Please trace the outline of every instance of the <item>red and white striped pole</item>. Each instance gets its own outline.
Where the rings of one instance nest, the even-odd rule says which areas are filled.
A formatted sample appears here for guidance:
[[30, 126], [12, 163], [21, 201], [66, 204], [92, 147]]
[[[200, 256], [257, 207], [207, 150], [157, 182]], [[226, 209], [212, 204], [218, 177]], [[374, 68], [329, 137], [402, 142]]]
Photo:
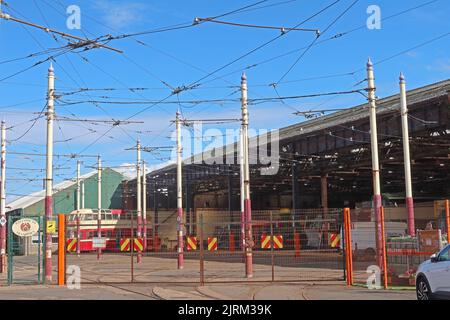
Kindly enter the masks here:
[[243, 252], [244, 254], [245, 252], [245, 212], [244, 205], [245, 201], [244, 180], [244, 156], [243, 135], [243, 131], [241, 127], [240, 129], [239, 144], [240, 178], [240, 189], [241, 211], [241, 248]]
[[143, 247], [143, 251], [146, 252], [147, 250], [147, 198], [147, 190], [146, 185], [147, 187], [146, 178], [146, 168], [145, 161], [143, 161], [142, 164], [142, 204], [143, 224], [143, 240], [144, 242]]
[[372, 154], [373, 187], [374, 196], [373, 200], [374, 206], [376, 229], [376, 240], [377, 262], [381, 269], [382, 266], [383, 257], [382, 244], [382, 236], [381, 213], [382, 200], [380, 182], [380, 175], [378, 151], [377, 117], [376, 116], [376, 98], [375, 93], [376, 89], [375, 84], [373, 64], [369, 57], [367, 65], [368, 92], [368, 96], [370, 115], [371, 150]]
[[401, 110], [402, 129], [403, 145], [404, 160], [405, 180], [406, 198], [406, 202], [408, 221], [408, 234], [413, 237], [415, 236], [415, 225], [414, 204], [412, 190], [412, 180], [411, 173], [410, 152], [409, 139], [408, 116], [408, 111], [406, 93], [406, 86], [405, 79], [403, 73], [400, 76], [400, 88]]
[[81, 162], [79, 159], [77, 162], [77, 175], [76, 179], [77, 195], [76, 208], [77, 212], [76, 221], [76, 230], [77, 236], [76, 234], [77, 239], [76, 248], [77, 255], [79, 258], [80, 254], [80, 216], [79, 211], [81, 208], [81, 182], [80, 178], [81, 166]]
[[184, 256], [183, 252], [184, 248], [183, 235], [183, 223], [182, 192], [182, 156], [181, 133], [181, 127], [180, 114], [177, 110], [176, 117], [176, 123], [177, 145], [177, 226], [178, 248], [178, 269], [184, 269]]
[[77, 214], [76, 221], [76, 226], [77, 238], [77, 242], [76, 246], [77, 256], [80, 257], [80, 253], [81, 253], [80, 249], [81, 243], [80, 223], [80, 216], [81, 215]]
[[[101, 158], [102, 157], [98, 156], [98, 171], [97, 175], [98, 179], [97, 180], [98, 198], [98, 202], [97, 206], [98, 210], [97, 219], [97, 237], [100, 238], [102, 237], [101, 230], [101, 221], [102, 201], [102, 167]], [[97, 248], [97, 260], [101, 259], [102, 252], [101, 248]]]
[[6, 193], [5, 189], [6, 169], [6, 126], [4, 120], [1, 123], [1, 166], [0, 189], [0, 218], [2, 221], [0, 224], [0, 273], [6, 272], [6, 209]]
[[[142, 194], [141, 187], [141, 144], [139, 140], [137, 142], [137, 152], [136, 175], [137, 188], [136, 192], [137, 202], [136, 208], [137, 206], [137, 239], [141, 239], [142, 233], [142, 205], [141, 198]], [[138, 251], [137, 258], [137, 263], [141, 263], [142, 261], [142, 255], [141, 251]], [[134, 246], [134, 242], [130, 245]]]
[[[45, 207], [45, 226], [47, 225], [47, 222], [52, 220], [53, 212], [53, 199], [52, 195], [53, 181], [53, 130], [54, 108], [54, 94], [55, 88], [54, 83], [55, 81], [53, 65], [51, 64], [48, 70], [48, 80], [47, 113], [47, 131], [46, 154], [46, 160]], [[45, 282], [50, 284], [52, 281], [52, 234], [48, 232], [47, 228], [45, 227]]]
[[248, 128], [249, 124], [248, 107], [248, 102], [247, 79], [245, 73], [241, 76], [241, 85], [242, 123], [244, 159], [244, 207], [246, 231], [246, 274], [247, 278], [253, 277], [253, 270], [252, 247], [253, 246], [252, 225], [251, 198], [250, 200], [250, 179], [249, 156], [249, 145]]

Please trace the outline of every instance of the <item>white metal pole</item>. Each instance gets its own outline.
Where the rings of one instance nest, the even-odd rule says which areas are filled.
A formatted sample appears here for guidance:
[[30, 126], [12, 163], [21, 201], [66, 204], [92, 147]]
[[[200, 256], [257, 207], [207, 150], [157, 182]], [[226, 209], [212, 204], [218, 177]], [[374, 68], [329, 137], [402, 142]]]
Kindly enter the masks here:
[[81, 208], [84, 209], [85, 209], [85, 183], [83, 180], [81, 183]]
[[408, 220], [408, 232], [410, 236], [415, 237], [415, 226], [414, 205], [412, 189], [411, 167], [410, 156], [409, 136], [408, 119], [408, 112], [406, 92], [406, 84], [405, 79], [403, 73], [400, 76], [400, 88], [401, 110], [402, 127], [403, 143], [404, 163], [405, 177], [406, 201], [407, 212]]
[[244, 206], [246, 230], [246, 257], [245, 261], [246, 267], [246, 274], [247, 278], [253, 277], [252, 247], [253, 244], [252, 227], [251, 199], [250, 198], [250, 178], [249, 155], [249, 143], [248, 128], [249, 124], [248, 107], [248, 99], [247, 78], [244, 72], [241, 78], [241, 100], [242, 108], [241, 106], [242, 115], [243, 147], [244, 163]]
[[[53, 130], [54, 108], [54, 92], [55, 88], [54, 83], [55, 83], [54, 70], [52, 64], [51, 64], [48, 70], [48, 79], [47, 124], [46, 160], [46, 181], [45, 185], [46, 189], [45, 196], [45, 225], [52, 220], [53, 212], [53, 196], [52, 198], [53, 190]], [[46, 283], [52, 283], [52, 234], [48, 231], [46, 226], [45, 231], [45, 279]]]
[[378, 151], [377, 117], [376, 116], [376, 100], [375, 91], [376, 91], [374, 74], [373, 63], [369, 58], [367, 65], [368, 92], [368, 96], [370, 115], [371, 150], [372, 154], [373, 187], [374, 196], [373, 200], [375, 217], [376, 231], [376, 241], [377, 261], [380, 267], [382, 266], [383, 257], [382, 250], [382, 237], [381, 214], [382, 199], [381, 195], [379, 162]]
[[146, 172], [146, 168], [145, 161], [143, 161], [142, 164], [142, 204], [143, 224], [143, 239], [144, 243], [143, 248], [145, 253], [147, 250], [147, 199], [147, 193]]
[[[102, 167], [101, 158], [102, 157], [98, 156], [98, 164], [97, 183], [98, 199], [97, 207], [98, 211], [97, 216], [97, 237], [100, 238], [102, 237], [101, 232], [101, 222], [102, 202]], [[101, 259], [102, 252], [101, 248], [97, 248], [97, 259]]]
[[176, 117], [176, 122], [177, 144], [177, 217], [178, 249], [178, 269], [184, 269], [184, 258], [183, 251], [184, 247], [183, 240], [183, 226], [182, 221], [183, 217], [182, 200], [182, 157], [181, 134], [181, 127], [180, 114], [177, 110]]
[[76, 187], [76, 209], [77, 211], [80, 210], [81, 206], [80, 200], [81, 198], [80, 191], [80, 176], [81, 166], [81, 162], [79, 159], [77, 162], [77, 168]]
[[5, 212], [6, 204], [6, 192], [5, 188], [6, 170], [6, 126], [4, 120], [1, 123], [1, 160], [0, 195], [0, 219], [2, 220], [0, 224], [0, 273], [6, 272], [6, 210]]
[[[137, 202], [136, 209], [137, 207], [137, 238], [140, 239], [142, 235], [141, 233], [142, 229], [142, 203], [141, 198], [142, 194], [141, 185], [141, 144], [139, 140], [137, 142], [137, 153], [136, 174], [136, 178], [137, 188], [136, 192]], [[142, 254], [139, 250], [137, 257], [137, 263], [141, 263], [142, 261]], [[134, 244], [131, 245], [134, 246]]]

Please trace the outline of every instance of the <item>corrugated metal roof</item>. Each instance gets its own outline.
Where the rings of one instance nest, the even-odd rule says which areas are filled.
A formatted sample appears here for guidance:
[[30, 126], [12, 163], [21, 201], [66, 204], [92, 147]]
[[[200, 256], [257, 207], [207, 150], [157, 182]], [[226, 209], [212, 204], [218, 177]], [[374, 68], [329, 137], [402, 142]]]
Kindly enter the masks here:
[[[33, 193], [29, 195], [21, 197], [7, 204], [6, 207], [7, 211], [11, 211], [28, 207], [45, 199], [45, 190], [41, 190]], [[53, 192], [56, 193], [67, 189], [77, 184], [75, 178], [73, 180], [65, 180], [53, 186]], [[93, 171], [91, 172], [80, 176], [81, 181], [85, 180], [93, 176], [97, 175], [97, 171]], [[112, 170], [120, 174], [121, 173], [109, 168], [104, 168], [107, 169]]]
[[[318, 118], [299, 123], [279, 129], [279, 141], [303, 135], [337, 125], [350, 122], [369, 117], [368, 108], [368, 103], [353, 107]], [[415, 89], [407, 91], [407, 95], [408, 105], [412, 105], [450, 94], [450, 78], [443, 81]], [[379, 100], [377, 100], [377, 114], [389, 112], [400, 108], [400, 95], [396, 94]], [[154, 171], [150, 174], [155, 174], [176, 168], [176, 164], [171, 164]], [[228, 155], [230, 150], [238, 150], [238, 145], [236, 142], [229, 145], [234, 147], [223, 146], [225, 149], [224, 156]], [[198, 154], [182, 160], [185, 165], [193, 163], [194, 159], [201, 158]], [[209, 151], [207, 154], [203, 153], [202, 156], [203, 160], [207, 160], [211, 158]], [[250, 138], [250, 145], [256, 140], [259, 136]]]

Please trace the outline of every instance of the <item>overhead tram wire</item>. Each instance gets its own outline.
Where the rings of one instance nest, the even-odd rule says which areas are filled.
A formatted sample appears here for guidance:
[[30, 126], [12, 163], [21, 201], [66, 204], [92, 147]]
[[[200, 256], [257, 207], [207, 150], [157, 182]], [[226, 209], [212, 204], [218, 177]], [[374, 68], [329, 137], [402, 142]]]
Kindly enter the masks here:
[[[232, 65], [248, 56], [257, 51], [263, 48], [291, 32], [291, 30], [289, 30], [275, 37], [253, 49], [249, 51], [228, 63], [218, 68], [199, 79], [193, 82], [186, 87], [191, 87], [200, 84], [201, 86], [201, 82], [206, 79], [220, 71]], [[332, 3], [306, 19], [289, 29], [293, 29], [297, 28], [324, 12], [342, 0], [337, 0]]]
[[[70, 74], [66, 72], [64, 68], [57, 63], [56, 60], [52, 59], [63, 71], [68, 77], [72, 79], [73, 82], [77, 84], [77, 82], [72, 78]], [[34, 40], [43, 50], [44, 48], [40, 43], [27, 29], [22, 26], [25, 30]], [[56, 42], [58, 42], [56, 38], [54, 38]], [[77, 72], [75, 68], [74, 67], [75, 72]], [[20, 13], [18, 14], [22, 16]], [[71, 62], [70, 60], [69, 58], [69, 62]], [[87, 128], [88, 130], [91, 128]], [[73, 68], [73, 63], [72, 66]], [[123, 130], [122, 127], [121, 129]]]
[[[126, 38], [152, 34], [165, 32], [178, 30], [190, 28], [197, 26], [199, 24], [195, 24], [191, 21], [172, 25], [151, 30], [134, 33], [118, 35], [119, 36], [111, 36], [106, 39], [111, 40], [115, 40], [122, 39]], [[258, 5], [266, 2], [270, 0], [262, 0], [255, 3], [233, 10], [213, 17], [214, 19], [219, 18], [237, 13], [241, 11]]]
[[[118, 53], [122, 53], [122, 51], [105, 45], [98, 42], [94, 40], [89, 39], [85, 39], [50, 28], [44, 27], [37, 24], [22, 20], [14, 17], [9, 14], [4, 13], [0, 11], [0, 19], [4, 19], [10, 21], [16, 22], [20, 24], [39, 29], [47, 33], [51, 33], [52, 34], [57, 35], [67, 40], [75, 40], [79, 43], [70, 43], [75, 47], [80, 46], [85, 46], [89, 45], [93, 48], [97, 48], [100, 47], [117, 52]], [[16, 11], [8, 5], [6, 7], [12, 11]]]
[[[216, 16], [217, 17], [221, 17], [241, 12], [244, 8], [246, 11], [253, 10], [252, 7], [257, 4], [262, 3], [266, 1], [261, 1], [254, 4], [241, 8]], [[161, 52], [167, 56], [193, 68], [202, 72], [207, 73], [207, 72], [186, 62], [174, 57], [171, 55], [161, 51], [162, 50], [156, 50]], [[286, 4], [284, 3], [295, 2], [293, 1], [286, 1], [268, 5], [255, 8], [253, 9], [263, 9], [261, 8], [277, 5]], [[116, 31], [115, 29], [105, 25], [105, 24], [97, 21], [96, 19], [90, 18], [92, 20], [97, 23], [101, 24], [101, 25], [113, 30]], [[187, 88], [185, 87], [177, 91], [180, 92], [188, 90], [196, 89], [196, 87]], [[140, 44], [145, 46], [149, 46], [149, 45], [137, 39], [132, 39]], [[44, 2], [51, 6], [54, 10], [59, 11], [45, 1]], [[137, 66], [143, 68], [133, 61], [132, 62]], [[162, 81], [162, 82], [167, 87], [167, 83]], [[63, 16], [65, 16], [64, 13], [59, 13]], [[189, 94], [195, 96], [190, 91]], [[148, 70], [144, 68], [146, 72], [148, 73]], [[230, 82], [224, 79], [223, 79], [225, 82]], [[174, 89], [179, 89], [178, 87]], [[162, 80], [158, 78], [158, 80]], [[129, 60], [131, 59], [126, 59]], [[176, 90], [171, 90], [174, 91]]]
[[275, 84], [276, 85], [282, 81], [294, 68], [306, 54], [314, 45], [323, 34], [324, 34], [333, 26], [349, 11], [360, 1], [358, 0], [354, 0], [350, 5], [322, 31], [300, 55], [288, 69]]
[[[68, 56], [65, 56], [74, 71], [78, 76], [80, 79], [84, 84], [86, 87], [86, 84], [76, 68], [75, 67], [72, 62]], [[108, 116], [112, 118], [112, 119], [115, 123], [120, 124], [120, 122], [116, 122], [118, 121], [112, 117], [111, 116], [105, 109], [98, 105], [94, 105], [102, 111]], [[79, 87], [79, 83], [61, 66], [60, 66], [64, 73]], [[40, 13], [44, 21], [48, 24], [47, 20], [43, 14], [35, 0], [34, 1], [34, 2]], [[119, 128], [126, 134], [131, 137], [122, 127]], [[53, 36], [53, 38], [57, 43], [59, 42], [57, 38]], [[85, 95], [89, 97], [89, 94], [85, 93], [87, 94]], [[89, 130], [91, 130], [92, 129], [85, 127]], [[72, 114], [79, 120], [73, 113]]]
[[[226, 77], [252, 69], [261, 65], [266, 64], [293, 54], [297, 53], [302, 50], [304, 50], [309, 46], [304, 46], [273, 57], [255, 63], [220, 76], [221, 77]], [[432, 0], [396, 13], [381, 19], [381, 22], [387, 21], [410, 12], [429, 5], [442, 0]], [[343, 32], [338, 33], [330, 37], [316, 42], [313, 46], [316, 46], [323, 43], [340, 38], [349, 34], [357, 31], [366, 29], [368, 27], [364, 24], [356, 28]], [[325, 78], [330, 78], [347, 76], [351, 76], [353, 73], [346, 73], [344, 74], [335, 74], [327, 76], [322, 76]], [[287, 81], [282, 81], [278, 83], [278, 85], [288, 83], [310, 80], [308, 79], [293, 80]], [[219, 77], [203, 82], [206, 83], [213, 82], [219, 78]], [[258, 86], [270, 86], [270, 84], [255, 85]], [[314, 76], [309, 79], [313, 80], [314, 80]]]
[[[216, 103], [232, 103], [239, 102], [241, 98], [215, 99], [193, 100], [173, 100], [167, 101], [168, 98], [174, 96], [174, 94], [170, 94], [165, 98], [161, 100], [139, 101], [121, 101], [99, 100], [83, 101], [85, 100], [67, 100], [63, 103], [66, 105], [73, 105], [85, 103], [111, 104], [114, 105], [142, 105], [151, 104], [147, 109], [152, 107], [156, 104], [172, 104], [176, 105], [183, 104], [193, 104]], [[366, 89], [362, 88], [360, 89], [344, 91], [324, 92], [290, 96], [265, 97], [248, 99], [249, 104], [258, 104], [275, 101], [290, 100], [311, 98], [325, 96], [343, 95], [357, 93], [361, 94]], [[146, 108], [133, 115], [124, 120], [125, 122], [139, 114], [146, 111]]]
[[319, 29], [301, 28], [289, 28], [273, 26], [261, 25], [247, 24], [230, 22], [218, 20], [210, 18], [196, 18], [196, 21], [203, 22], [207, 22], [220, 24], [233, 26], [238, 27], [250, 28], [263, 29], [279, 30], [283, 33], [287, 31], [297, 31], [314, 32], [317, 34], [320, 32]]
[[39, 119], [42, 118], [43, 114], [47, 107], [47, 103], [46, 103], [40, 112], [38, 117], [36, 117], [31, 125], [28, 129], [24, 131], [24, 133], [17, 138], [8, 141], [12, 142], [10, 143], [20, 141], [21, 139], [27, 135], [36, 124]]

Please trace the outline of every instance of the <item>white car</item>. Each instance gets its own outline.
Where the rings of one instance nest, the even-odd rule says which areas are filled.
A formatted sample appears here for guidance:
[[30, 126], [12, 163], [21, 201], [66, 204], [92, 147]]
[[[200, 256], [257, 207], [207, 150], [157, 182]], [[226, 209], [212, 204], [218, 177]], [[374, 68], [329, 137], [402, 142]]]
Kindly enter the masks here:
[[436, 254], [433, 254], [430, 259], [421, 264], [418, 269], [416, 275], [416, 291], [418, 300], [429, 300], [437, 298], [446, 299], [450, 299], [450, 245], [447, 245], [443, 250]]

